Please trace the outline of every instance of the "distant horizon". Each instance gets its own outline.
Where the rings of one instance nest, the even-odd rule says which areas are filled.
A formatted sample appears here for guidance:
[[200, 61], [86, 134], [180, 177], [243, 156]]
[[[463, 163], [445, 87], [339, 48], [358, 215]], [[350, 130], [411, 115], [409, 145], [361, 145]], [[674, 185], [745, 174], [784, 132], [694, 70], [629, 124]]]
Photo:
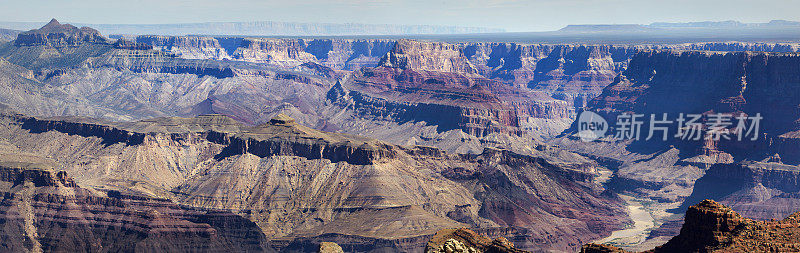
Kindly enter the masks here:
[[508, 32], [531, 32], [552, 31], [574, 24], [650, 24], [654, 23], [719, 22], [735, 20], [745, 23], [765, 23], [771, 20], [800, 20], [800, 2], [791, 0], [672, 0], [668, 2], [653, 0], [447, 0], [434, 1], [414, 0], [298, 0], [289, 2], [273, 0], [232, 0], [228, 1], [202, 0], [141, 0], [119, 1], [86, 0], [78, 1], [41, 0], [7, 2], [0, 13], [5, 22], [45, 22], [54, 17], [67, 22], [91, 24], [127, 24], [134, 25], [157, 24], [181, 24], [227, 22], [260, 22], [264, 21], [296, 23], [418, 25], [461, 27], [479, 27], [504, 30]]
[[720, 24], [732, 22], [745, 25], [756, 24], [769, 24], [773, 22], [793, 22], [800, 23], [800, 20], [796, 20], [774, 19], [762, 22], [745, 22], [738, 20], [702, 20], [682, 22], [670, 22], [658, 21], [647, 23], [583, 23], [567, 24], [557, 29], [540, 31], [510, 31], [500, 28], [473, 26], [443, 25], [425, 24], [402, 24], [380, 23], [338, 22], [301, 22], [289, 21], [267, 20], [241, 21], [216, 21], [194, 22], [162, 23], [94, 23], [74, 22], [55, 17], [42, 21], [14, 21], [0, 20], [0, 28], [11, 29], [16, 28], [3, 27], [3, 25], [12, 24], [16, 24], [20, 27], [30, 27], [26, 29], [36, 29], [54, 19], [58, 20], [61, 24], [69, 24], [83, 26], [102, 25], [111, 26], [147, 26], [170, 25], [212, 24], [233, 23], [276, 23], [299, 24], [345, 25], [395, 26], [399, 26], [440, 27], [469, 28], [475, 28], [491, 30], [498, 30], [497, 33], [515, 33], [538, 32], [552, 32], [561, 30], [570, 26], [628, 26], [630, 25], [649, 26], [665, 24], [701, 24], [708, 23], [713, 24], [718, 23]]

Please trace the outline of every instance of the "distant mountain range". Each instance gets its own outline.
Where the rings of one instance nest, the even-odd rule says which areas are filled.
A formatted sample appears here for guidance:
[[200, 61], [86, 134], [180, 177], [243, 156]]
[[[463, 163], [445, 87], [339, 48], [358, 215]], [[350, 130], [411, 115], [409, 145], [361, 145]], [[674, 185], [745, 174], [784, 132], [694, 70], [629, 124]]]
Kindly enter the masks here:
[[781, 20], [775, 20], [765, 23], [745, 23], [730, 20], [732, 21], [721, 21], [717, 22], [713, 21], [677, 23], [659, 22], [653, 23], [649, 25], [631, 24], [597, 24], [575, 25], [569, 25], [557, 31], [560, 32], [658, 32], [688, 29], [788, 29], [796, 29], [800, 28], [800, 22]]
[[[107, 35], [113, 34], [146, 35], [188, 35], [192, 34], [213, 35], [231, 35], [270, 36], [278, 35], [287, 36], [325, 36], [348, 35], [397, 35], [420, 34], [457, 34], [506, 32], [502, 29], [474, 27], [423, 25], [366, 24], [354, 23], [303, 23], [289, 22], [258, 21], [254, 22], [218, 22], [196, 23], [166, 24], [99, 24], [71, 23], [79, 27], [86, 26], [94, 28]], [[0, 28], [5, 28], [19, 30], [29, 30], [43, 26], [46, 22], [0, 22]]]
[[504, 42], [558, 44], [563, 43], [590, 44], [650, 44], [673, 43], [720, 42], [736, 41], [747, 42], [768, 42], [795, 43], [800, 41], [800, 22], [780, 20], [775, 20], [765, 23], [744, 23], [736, 21], [672, 23], [653, 23], [648, 25], [636, 24], [599, 24], [569, 25], [556, 31], [538, 32], [515, 32], [480, 34], [428, 35], [406, 36], [413, 39], [436, 40], [450, 42]]
[[[625, 44], [629, 45], [642, 44], [664, 44], [737, 41], [745, 42], [800, 43], [800, 22], [781, 20], [774, 20], [766, 23], [744, 23], [737, 21], [671, 23], [633, 24], [593, 24], [569, 25], [556, 31], [536, 32], [507, 32], [501, 29], [473, 27], [418, 25], [364, 24], [302, 23], [262, 21], [263, 22], [223, 22], [168, 24], [87, 24], [75, 23], [77, 27], [88, 26], [111, 38], [134, 37], [138, 35], [198, 35], [248, 37], [292, 37], [370, 39], [411, 39], [441, 41], [454, 43], [463, 42], [509, 42], [527, 44]], [[41, 27], [45, 22], [0, 22], [0, 41], [11, 41], [19, 32]]]

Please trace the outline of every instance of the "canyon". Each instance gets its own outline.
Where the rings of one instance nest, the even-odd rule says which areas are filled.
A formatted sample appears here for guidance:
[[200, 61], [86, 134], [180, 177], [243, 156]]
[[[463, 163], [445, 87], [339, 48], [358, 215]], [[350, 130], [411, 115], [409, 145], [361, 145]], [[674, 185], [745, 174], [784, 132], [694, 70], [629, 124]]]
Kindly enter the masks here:
[[[93, 28], [62, 24], [55, 20], [36, 30], [9, 33], [8, 42], [0, 42], [0, 189], [0, 219], [5, 220], [3, 251], [184, 251], [195, 248], [216, 251], [310, 252], [334, 241], [345, 252], [446, 252], [457, 249], [485, 252], [572, 251], [632, 225], [628, 205], [633, 201], [653, 219], [654, 230], [641, 231], [644, 243], [584, 246], [586, 252], [630, 251], [684, 249], [764, 229], [790, 227], [800, 202], [798, 139], [800, 67], [797, 43], [750, 42], [635, 43], [621, 44], [526, 44], [484, 41], [450, 42], [387, 37], [297, 37], [128, 35], [106, 38]], [[577, 117], [585, 111], [595, 112], [612, 124], [620, 114], [695, 113], [705, 115], [715, 114], [763, 116], [757, 140], [613, 140], [606, 138], [584, 143], [577, 135]], [[702, 223], [721, 219], [735, 219], [737, 229], [726, 228], [724, 236], [688, 242], [687, 233], [717, 233], [718, 225]], [[770, 238], [758, 234], [719, 249], [764, 249], [762, 241]], [[789, 249], [793, 241], [786, 239], [775, 249]], [[784, 222], [757, 221], [788, 217]]]

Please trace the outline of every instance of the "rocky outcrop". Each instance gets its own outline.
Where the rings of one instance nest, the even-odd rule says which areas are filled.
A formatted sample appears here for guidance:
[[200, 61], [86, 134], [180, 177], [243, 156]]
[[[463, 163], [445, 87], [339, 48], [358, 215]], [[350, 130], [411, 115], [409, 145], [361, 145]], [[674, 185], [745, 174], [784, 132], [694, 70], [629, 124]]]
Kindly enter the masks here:
[[397, 238], [393, 239], [385, 238], [377, 238], [365, 236], [338, 234], [339, 233], [328, 233], [317, 236], [286, 239], [275, 239], [270, 241], [270, 247], [279, 252], [320, 252], [323, 246], [327, 246], [334, 243], [340, 247], [345, 252], [369, 252], [376, 251], [415, 252], [424, 249], [425, 244], [429, 235], [407, 238]]
[[[712, 200], [704, 200], [698, 204], [691, 207], [686, 211], [685, 221], [679, 235], [674, 237], [665, 244], [647, 252], [782, 252], [795, 252], [800, 250], [800, 239], [796, 235], [800, 226], [800, 213], [796, 213], [782, 220], [776, 221], [756, 221], [742, 217], [741, 215], [729, 208]], [[583, 247], [581, 251], [586, 253], [603, 252], [627, 252], [611, 246], [591, 244]]]
[[320, 247], [318, 252], [321, 253], [344, 253], [343, 249], [337, 244], [333, 242], [321, 242]]
[[696, 251], [721, 246], [732, 241], [735, 230], [740, 229], [749, 221], [729, 208], [710, 200], [704, 200], [698, 204], [689, 208], [686, 212], [685, 220], [680, 234], [672, 239], [666, 244], [657, 249], [667, 252], [688, 251]]
[[509, 241], [505, 238], [499, 237], [493, 240], [468, 229], [460, 228], [462, 229], [448, 229], [437, 232], [429, 241], [425, 249], [425, 253], [438, 253], [453, 252], [466, 253], [489, 252], [495, 252], [499, 253], [508, 252], [527, 252], [514, 248], [514, 244]]
[[14, 43], [17, 46], [33, 46], [46, 45], [56, 47], [77, 46], [86, 43], [107, 43], [105, 38], [101, 36], [98, 31], [88, 27], [78, 28], [68, 24], [60, 24], [56, 19], [52, 19], [49, 23], [42, 27], [42, 28], [20, 33]]

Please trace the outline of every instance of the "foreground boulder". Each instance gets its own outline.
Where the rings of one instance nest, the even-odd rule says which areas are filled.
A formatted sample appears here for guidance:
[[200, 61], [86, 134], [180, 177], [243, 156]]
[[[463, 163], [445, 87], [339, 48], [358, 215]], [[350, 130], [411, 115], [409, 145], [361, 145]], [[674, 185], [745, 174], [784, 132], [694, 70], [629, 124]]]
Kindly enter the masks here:
[[491, 252], [529, 252], [515, 248], [514, 244], [504, 237], [499, 237], [493, 240], [485, 236], [479, 234], [469, 229], [462, 228], [460, 229], [445, 229], [438, 232], [431, 238], [426, 247], [425, 253], [442, 253], [461, 252], [468, 253]]

